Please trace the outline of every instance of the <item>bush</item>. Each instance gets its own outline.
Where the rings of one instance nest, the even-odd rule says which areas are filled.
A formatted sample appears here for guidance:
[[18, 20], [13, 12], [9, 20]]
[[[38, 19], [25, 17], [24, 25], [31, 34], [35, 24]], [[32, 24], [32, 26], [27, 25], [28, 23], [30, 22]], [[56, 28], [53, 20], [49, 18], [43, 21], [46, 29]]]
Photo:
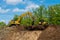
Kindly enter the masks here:
[[7, 26], [6, 25], [4, 22], [0, 22], [0, 29], [2, 29]]

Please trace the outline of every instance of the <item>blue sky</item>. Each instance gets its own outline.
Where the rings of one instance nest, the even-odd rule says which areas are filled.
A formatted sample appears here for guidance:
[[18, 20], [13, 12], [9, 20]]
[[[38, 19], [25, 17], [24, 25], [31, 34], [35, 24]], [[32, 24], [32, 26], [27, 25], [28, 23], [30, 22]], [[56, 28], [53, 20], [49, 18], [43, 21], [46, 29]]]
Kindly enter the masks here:
[[13, 15], [17, 15], [15, 14], [19, 15], [27, 11], [33, 10], [31, 9], [33, 8], [37, 8], [41, 5], [43, 5], [41, 4], [45, 5], [47, 8], [49, 5], [60, 4], [60, 0], [0, 0], [0, 21], [2, 21], [6, 23], [7, 23], [15, 16]]

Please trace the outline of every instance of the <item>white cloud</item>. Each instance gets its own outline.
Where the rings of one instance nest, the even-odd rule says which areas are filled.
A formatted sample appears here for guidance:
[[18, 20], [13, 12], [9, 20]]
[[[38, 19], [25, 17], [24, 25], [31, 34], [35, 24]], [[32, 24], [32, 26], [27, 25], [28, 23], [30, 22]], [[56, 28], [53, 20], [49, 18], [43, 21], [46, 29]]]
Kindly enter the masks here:
[[6, 0], [4, 1], [8, 4], [15, 5], [19, 3], [24, 3], [23, 0]]
[[41, 3], [42, 3], [46, 0], [39, 0], [40, 2]]
[[24, 8], [26, 9], [22, 9], [16, 8], [11, 11], [13, 12], [23, 12], [30, 11], [31, 10], [39, 7], [39, 5], [35, 4], [32, 4], [28, 5]]
[[2, 9], [0, 6], [0, 13], [6, 13], [10, 11], [10, 9]]
[[23, 12], [28, 11], [26, 9], [22, 9], [16, 8], [11, 11], [13, 12]]
[[32, 4], [32, 3], [25, 8], [27, 9], [32, 9], [33, 8], [34, 9], [39, 7], [40, 6], [36, 4]]

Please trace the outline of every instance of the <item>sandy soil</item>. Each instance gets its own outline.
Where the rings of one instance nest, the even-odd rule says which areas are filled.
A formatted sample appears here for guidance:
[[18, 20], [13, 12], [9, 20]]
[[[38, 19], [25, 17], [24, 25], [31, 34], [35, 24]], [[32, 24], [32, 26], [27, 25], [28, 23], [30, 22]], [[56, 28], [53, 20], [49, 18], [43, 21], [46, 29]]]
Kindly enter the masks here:
[[60, 26], [56, 25], [58, 26], [53, 25], [49, 27], [41, 33], [38, 39], [39, 40], [60, 40]]
[[15, 27], [8, 27], [4, 29], [0, 30], [0, 40], [60, 40], [60, 26], [52, 25], [51, 25], [43, 31], [38, 30], [40, 31], [20, 31], [20, 29], [18, 29]]
[[0, 40], [37, 40], [37, 39], [41, 33], [43, 31], [20, 31], [17, 29], [13, 27], [14, 28], [11, 27], [9, 27], [3, 30], [0, 30]]

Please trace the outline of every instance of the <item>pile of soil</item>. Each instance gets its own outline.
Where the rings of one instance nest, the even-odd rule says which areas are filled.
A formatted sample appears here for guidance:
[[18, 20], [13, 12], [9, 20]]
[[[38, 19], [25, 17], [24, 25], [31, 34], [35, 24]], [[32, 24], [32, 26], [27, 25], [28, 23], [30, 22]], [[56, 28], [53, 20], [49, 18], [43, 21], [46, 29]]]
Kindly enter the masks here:
[[21, 27], [23, 29], [20, 29], [20, 27], [16, 28], [17, 27], [8, 27], [4, 29], [0, 30], [0, 40], [60, 40], [60, 26], [52, 25], [49, 26], [49, 27], [42, 31], [38, 30], [39, 31], [20, 31], [24, 29], [25, 28]]
[[29, 31], [33, 31], [40, 30], [44, 30], [49, 26], [47, 25], [42, 26], [44, 25], [35, 25], [27, 26], [19, 25], [21, 26], [17, 26], [15, 27], [21, 31], [27, 31], [25, 30]]
[[38, 40], [60, 40], [60, 26], [56, 25], [58, 26], [54, 25], [50, 25], [47, 29], [42, 32], [39, 37]]
[[37, 40], [37, 39], [41, 33], [41, 31], [21, 31], [15, 27], [8, 27], [2, 30], [0, 30], [0, 40]]

